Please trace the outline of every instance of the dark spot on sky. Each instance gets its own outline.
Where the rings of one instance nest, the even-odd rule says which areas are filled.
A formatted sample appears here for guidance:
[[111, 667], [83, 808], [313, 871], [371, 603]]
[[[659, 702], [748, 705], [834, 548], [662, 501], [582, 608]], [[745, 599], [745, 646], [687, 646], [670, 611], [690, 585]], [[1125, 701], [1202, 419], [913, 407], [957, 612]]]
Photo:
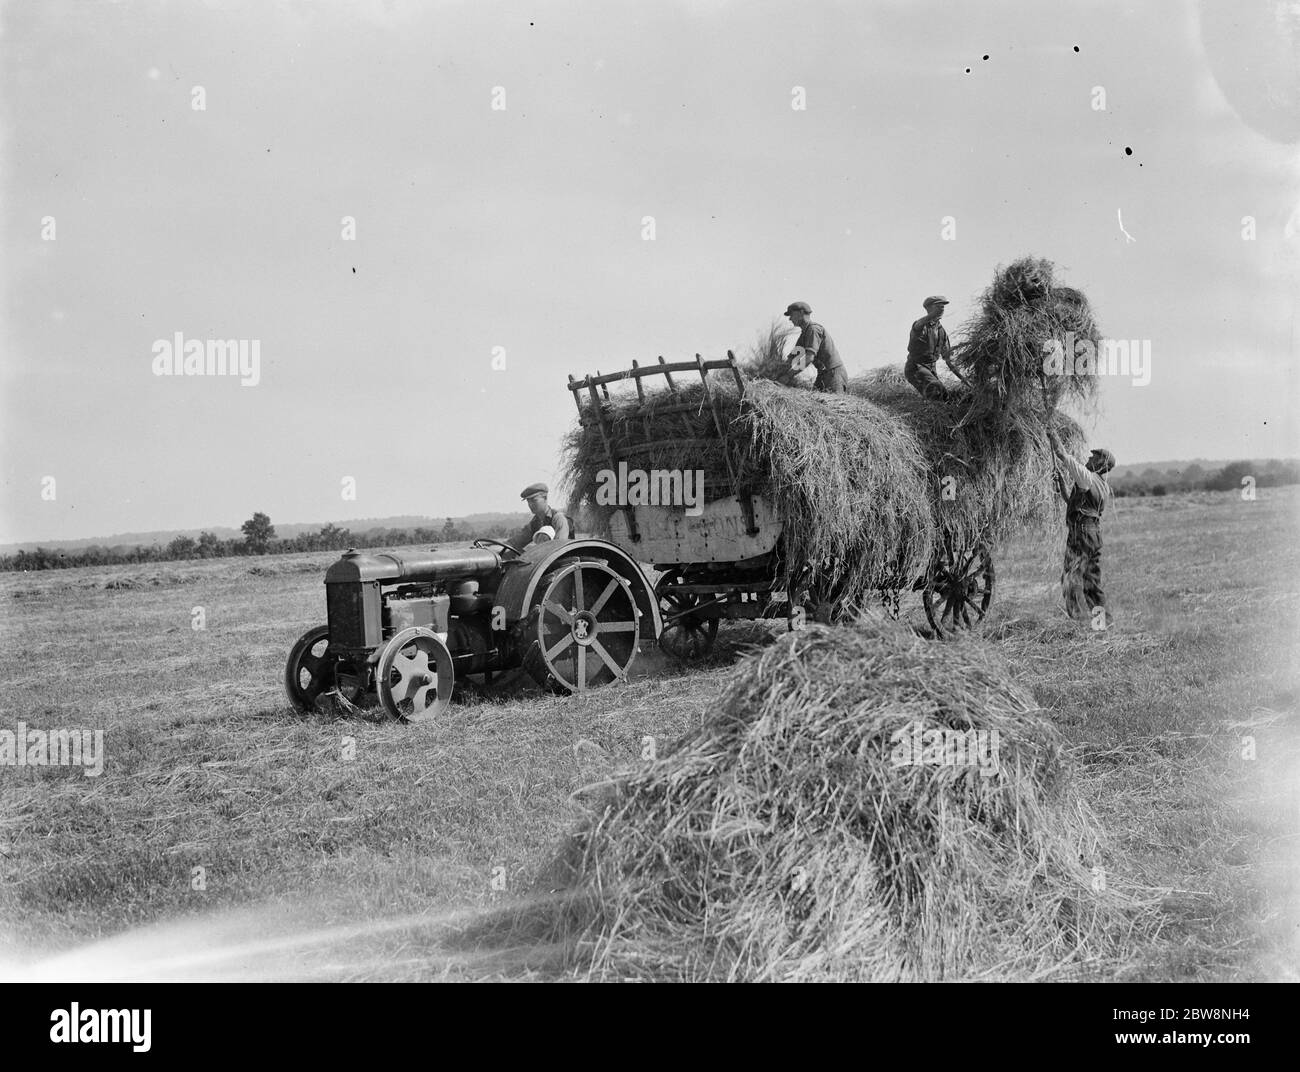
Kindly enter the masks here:
[[972, 68], [969, 67], [965, 68], [965, 73], [971, 73], [971, 69]]
[[354, 275], [356, 273], [356, 269], [353, 266], [351, 270]]
[[985, 61], [989, 60], [989, 58], [990, 58], [988, 54], [986, 54], [981, 58]]
[[1080, 52], [1080, 50], [1079, 46], [1075, 45], [1072, 50], [1076, 53]]
[[1126, 156], [1131, 156], [1133, 151], [1131, 147], [1126, 146], [1124, 151]]

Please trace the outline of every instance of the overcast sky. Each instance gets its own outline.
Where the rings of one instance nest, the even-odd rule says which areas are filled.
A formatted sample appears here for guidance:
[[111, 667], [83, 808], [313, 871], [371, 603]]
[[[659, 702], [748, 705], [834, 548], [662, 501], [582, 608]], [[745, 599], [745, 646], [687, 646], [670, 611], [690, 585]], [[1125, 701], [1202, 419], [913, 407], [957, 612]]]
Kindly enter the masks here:
[[[1206, 3], [659, 3], [71, 3], [45, 0], [4, 4], [2, 50], [4, 282], [0, 542], [235, 524], [261, 509], [279, 522], [518, 509], [520, 487], [557, 476], [559, 440], [574, 418], [566, 375], [742, 349], [792, 300], [808, 300], [853, 372], [903, 360], [908, 329], [927, 293], [947, 294], [949, 330], [960, 326], [997, 265], [1029, 253], [1047, 257], [1095, 302], [1105, 335], [1151, 340], [1151, 383], [1107, 380], [1092, 435], [1121, 461], [1299, 455], [1296, 107], [1300, 4]], [[259, 340], [260, 382], [153, 374], [154, 342], [184, 337]], [[344, 216], [356, 218], [356, 241], [342, 238]], [[344, 477], [356, 479], [356, 501], [342, 500]]]

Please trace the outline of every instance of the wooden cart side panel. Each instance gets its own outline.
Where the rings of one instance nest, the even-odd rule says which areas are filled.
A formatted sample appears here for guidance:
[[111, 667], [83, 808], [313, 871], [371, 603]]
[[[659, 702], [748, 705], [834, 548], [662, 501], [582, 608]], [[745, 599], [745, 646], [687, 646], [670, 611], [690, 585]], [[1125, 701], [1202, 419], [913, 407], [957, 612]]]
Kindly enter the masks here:
[[765, 498], [755, 497], [753, 503], [757, 534], [748, 533], [749, 523], [742, 505], [734, 498], [721, 499], [704, 505], [699, 516], [688, 516], [685, 507], [633, 506], [640, 541], [632, 542], [624, 514], [620, 512], [610, 518], [611, 541], [642, 560], [653, 564], [666, 563], [737, 562], [765, 555], [775, 548], [782, 532], [782, 523], [772, 505]]

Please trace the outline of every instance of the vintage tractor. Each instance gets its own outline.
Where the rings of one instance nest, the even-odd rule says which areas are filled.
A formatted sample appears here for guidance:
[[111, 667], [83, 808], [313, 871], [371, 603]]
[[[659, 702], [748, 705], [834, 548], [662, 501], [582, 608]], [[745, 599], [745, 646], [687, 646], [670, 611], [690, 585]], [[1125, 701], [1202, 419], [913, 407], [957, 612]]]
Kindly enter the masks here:
[[412, 722], [436, 718], [447, 709], [456, 678], [524, 668], [539, 685], [557, 692], [580, 692], [626, 678], [641, 641], [656, 641], [663, 627], [659, 605], [646, 575], [629, 553], [600, 539], [536, 543], [521, 553], [500, 541], [481, 539], [465, 550], [365, 553], [349, 550], [325, 572], [327, 623], [305, 633], [292, 648], [285, 671], [285, 687], [292, 705], [303, 714], [315, 711], [318, 698], [335, 693], [358, 707], [378, 702], [391, 717]]

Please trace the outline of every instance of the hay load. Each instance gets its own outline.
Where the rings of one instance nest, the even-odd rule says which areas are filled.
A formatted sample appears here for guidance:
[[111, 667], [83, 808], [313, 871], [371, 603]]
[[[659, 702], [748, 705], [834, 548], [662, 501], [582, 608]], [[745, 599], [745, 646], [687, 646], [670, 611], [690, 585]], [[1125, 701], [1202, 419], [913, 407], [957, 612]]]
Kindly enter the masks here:
[[1059, 504], [1052, 482], [1054, 462], [1045, 429], [1052, 428], [1066, 449], [1077, 452], [1084, 442], [1083, 430], [1073, 419], [1059, 411], [1048, 412], [1039, 399], [1037, 413], [1007, 409], [971, 418], [979, 400], [970, 388], [954, 380], [945, 380], [952, 402], [947, 406], [924, 399], [903, 377], [901, 368], [882, 368], [850, 379], [849, 393], [872, 402], [906, 426], [925, 455], [930, 508], [939, 538], [960, 547], [981, 543], [992, 545], [1017, 531], [1042, 527], [1058, 518]]
[[1116, 907], [1089, 884], [1097, 843], [1096, 824], [1070, 788], [1057, 733], [996, 657], [968, 640], [941, 648], [896, 625], [865, 621], [843, 628], [813, 626], [790, 634], [736, 666], [714, 715], [656, 760], [617, 781], [604, 811], [570, 841], [557, 872], [571, 879], [564, 925], [580, 969], [596, 976], [736, 980], [913, 980], [1059, 977], [1102, 951]]
[[979, 314], [964, 326], [960, 342], [954, 347], [954, 364], [972, 389], [968, 403], [973, 421], [1011, 416], [1034, 420], [1066, 400], [1087, 405], [1096, 396], [1097, 380], [1090, 368], [1085, 375], [1046, 375], [1044, 369], [1045, 345], [1053, 341], [1064, 346], [1068, 338], [1090, 344], [1096, 351], [1101, 336], [1088, 300], [1080, 291], [1057, 284], [1053, 263], [1041, 258], [1023, 258], [999, 269], [979, 300]]
[[1046, 433], [1051, 427], [1067, 450], [1078, 452], [1085, 442], [1081, 427], [1057, 408], [1064, 403], [1086, 409], [1095, 399], [1098, 378], [1090, 365], [1077, 375], [1049, 375], [1045, 370], [1046, 349], [1054, 343], [1062, 348], [1087, 343], [1096, 352], [1101, 336], [1088, 300], [1080, 291], [1057, 284], [1052, 262], [1037, 258], [1023, 258], [999, 269], [979, 300], [979, 314], [963, 326], [952, 358], [961, 381], [942, 376], [951, 396], [948, 406], [923, 400], [895, 368], [879, 369], [850, 381], [850, 392], [902, 417], [925, 451], [935, 493], [932, 504], [940, 538], [964, 547], [976, 542], [994, 544], [1019, 529], [1039, 527], [1059, 517], [1060, 505], [1052, 483], [1053, 457]]
[[[896, 417], [864, 398], [835, 397], [755, 379], [747, 385], [743, 405], [735, 387], [715, 389], [742, 487], [779, 503], [787, 563], [826, 563], [825, 582], [855, 593], [905, 585], [925, 570], [933, 537], [933, 522], [928, 502], [928, 462], [915, 437]], [[731, 494], [722, 446], [700, 384], [652, 394], [639, 406], [635, 395], [602, 403], [614, 429], [614, 453], [631, 452], [644, 469], [704, 469], [706, 502]], [[573, 430], [567, 442], [567, 483], [597, 529], [605, 532], [615, 507], [598, 505], [595, 494], [600, 472], [610, 466], [598, 429], [588, 426]]]
[[[718, 384], [716, 395], [744, 489], [772, 500], [785, 524], [781, 549], [787, 578], [806, 563], [817, 564], [845, 607], [864, 604], [872, 589], [899, 590], [923, 574], [938, 546], [992, 545], [1019, 528], [1041, 524], [1060, 515], [1046, 428], [1053, 427], [1069, 450], [1082, 445], [1082, 431], [1057, 405], [1090, 402], [1096, 391], [1096, 375], [1045, 376], [1043, 347], [1051, 340], [1098, 341], [1098, 328], [1082, 293], [1056, 284], [1052, 263], [1027, 257], [999, 270], [955, 347], [954, 363], [963, 381], [946, 378], [952, 398], [948, 405], [923, 399], [902, 377], [902, 363], [852, 380], [849, 397], [823, 395], [803, 383], [789, 385], [790, 369], [780, 357], [786, 332], [777, 324], [763, 336], [743, 370], [748, 377], [743, 401], [734, 385]], [[706, 501], [730, 495], [725, 454], [701, 387], [694, 385], [648, 393], [643, 404], [633, 395], [600, 402], [613, 432], [613, 451], [646, 469], [705, 470]], [[591, 422], [573, 429], [564, 444], [565, 474], [572, 506], [582, 509], [595, 531], [607, 536], [614, 507], [599, 505], [595, 492], [610, 461], [599, 428]]]

